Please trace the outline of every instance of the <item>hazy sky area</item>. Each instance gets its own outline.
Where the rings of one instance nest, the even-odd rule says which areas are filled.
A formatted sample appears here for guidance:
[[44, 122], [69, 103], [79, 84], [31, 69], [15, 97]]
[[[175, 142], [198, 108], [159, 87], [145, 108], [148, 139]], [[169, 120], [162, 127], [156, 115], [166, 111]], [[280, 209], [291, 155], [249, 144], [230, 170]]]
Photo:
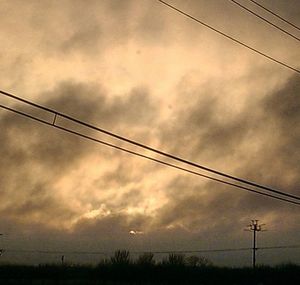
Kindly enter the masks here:
[[[34, 1], [0, 0], [0, 89], [65, 113], [121, 135], [212, 168], [300, 196], [300, 75], [244, 48], [177, 13], [155, 0], [62, 0]], [[252, 234], [244, 230], [252, 219], [259, 219], [269, 230], [258, 234], [258, 246], [275, 246], [300, 244], [300, 207], [214, 182], [97, 144], [0, 109], [0, 234], [0, 248], [22, 250], [111, 251], [121, 248], [137, 251], [164, 251], [252, 247]], [[299, 69], [300, 55], [299, 42], [244, 11], [228, 0], [169, 0], [170, 3], [232, 36], [285, 63]], [[300, 2], [296, 0], [256, 0], [299, 26], [300, 22]], [[273, 264], [290, 261], [300, 263], [300, 249], [265, 250], [258, 253], [258, 263]], [[251, 265], [251, 252], [239, 252], [206, 254], [216, 265]], [[0, 262], [59, 262], [59, 255], [3, 252]], [[69, 123], [59, 117], [57, 123], [106, 141], [161, 159], [166, 159], [93, 131]], [[0, 103], [51, 120], [53, 116], [0, 95]], [[300, 37], [299, 31], [268, 15], [248, 0], [238, 1]], [[67, 255], [65, 260], [75, 262], [96, 262], [102, 256], [86, 255]], [[129, 234], [131, 230], [141, 232], [135, 235]]]

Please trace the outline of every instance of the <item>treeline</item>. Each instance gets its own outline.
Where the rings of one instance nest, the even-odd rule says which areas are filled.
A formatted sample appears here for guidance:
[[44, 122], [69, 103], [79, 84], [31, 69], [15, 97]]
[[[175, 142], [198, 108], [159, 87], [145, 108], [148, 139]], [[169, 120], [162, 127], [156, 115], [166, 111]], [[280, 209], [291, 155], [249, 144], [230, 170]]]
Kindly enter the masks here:
[[172, 253], [169, 254], [168, 257], [157, 263], [154, 258], [154, 254], [150, 252], [142, 253], [144, 254], [139, 255], [137, 259], [133, 260], [130, 256], [130, 252], [126, 250], [117, 250], [111, 258], [102, 260], [99, 265], [128, 265], [133, 264], [141, 266], [167, 265], [176, 266], [183, 266], [202, 267], [213, 266], [212, 262], [208, 259], [202, 256], [195, 256], [197, 255], [189, 256], [185, 256], [184, 254]]
[[274, 267], [260, 266], [254, 270], [251, 268], [240, 268], [218, 267], [213, 265], [208, 259], [198, 256], [186, 256], [179, 254], [169, 254], [166, 258], [159, 262], [155, 261], [153, 253], [147, 253], [140, 255], [137, 259], [132, 259], [129, 252], [125, 250], [119, 250], [111, 257], [103, 260], [96, 266], [83, 266], [71, 264], [53, 265], [46, 264], [35, 266], [9, 265], [0, 265], [0, 284], [105, 284], [109, 285], [122, 284], [201, 284], [241, 284], [245, 285], [260, 284], [266, 285], [283, 284], [287, 285], [292, 284], [300, 284], [300, 266], [291, 264], [278, 266]]

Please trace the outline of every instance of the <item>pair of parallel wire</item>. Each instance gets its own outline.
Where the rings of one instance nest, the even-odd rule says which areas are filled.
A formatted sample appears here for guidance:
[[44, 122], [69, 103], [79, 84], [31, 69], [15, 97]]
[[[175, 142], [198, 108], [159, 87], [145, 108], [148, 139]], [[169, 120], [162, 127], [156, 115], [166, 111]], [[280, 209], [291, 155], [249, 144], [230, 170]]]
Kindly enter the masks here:
[[[45, 120], [38, 117], [10, 107], [0, 104], [0, 108], [1, 108], [25, 117], [40, 123], [63, 131], [100, 144], [152, 161], [178, 170], [198, 176], [239, 189], [290, 203], [297, 205], [300, 205], [300, 197], [293, 194], [288, 193], [263, 185], [234, 176], [196, 163], [152, 147], [112, 132], [83, 121], [60, 112], [19, 97], [15, 95], [0, 90], [0, 94], [22, 103], [23, 104], [42, 110], [53, 115], [53, 121]], [[59, 117], [80, 125], [118, 140], [151, 152], [185, 165], [199, 169], [227, 179], [225, 180], [217, 177], [204, 174], [191, 169], [144, 154], [96, 138], [78, 131], [63, 126], [58, 124], [57, 120]]]
[[[141, 143], [96, 126], [49, 108], [24, 99], [15, 95], [0, 90], [0, 93], [5, 96], [27, 105], [52, 113], [54, 117], [52, 122], [38, 118], [38, 117], [10, 107], [1, 104], [0, 107], [5, 110], [10, 111], [38, 122], [72, 134], [91, 141], [149, 160], [166, 166], [211, 180], [220, 183], [246, 191], [258, 194], [297, 205], [300, 205], [300, 197], [292, 194], [288, 193], [250, 181], [210, 168], [163, 151]], [[96, 138], [57, 124], [57, 118], [60, 117], [91, 129], [95, 131], [100, 132], [115, 139], [119, 140], [138, 147], [180, 163], [202, 170], [227, 179], [227, 180], [197, 172], [182, 166], [159, 159], [122, 147], [116, 145]], [[164, 1], [158, 0], [159, 2], [185, 16], [242, 46], [297, 73], [300, 74], [300, 70], [297, 69], [274, 58], [240, 41], [196, 18], [187, 13]], [[254, 12], [234, 0], [229, 0], [250, 12]], [[253, 0], [249, 0], [255, 4], [263, 8], [274, 15], [277, 15]], [[277, 16], [283, 20], [283, 17]], [[298, 26], [292, 25], [298, 29]], [[285, 20], [287, 22], [291, 24], [290, 22]]]

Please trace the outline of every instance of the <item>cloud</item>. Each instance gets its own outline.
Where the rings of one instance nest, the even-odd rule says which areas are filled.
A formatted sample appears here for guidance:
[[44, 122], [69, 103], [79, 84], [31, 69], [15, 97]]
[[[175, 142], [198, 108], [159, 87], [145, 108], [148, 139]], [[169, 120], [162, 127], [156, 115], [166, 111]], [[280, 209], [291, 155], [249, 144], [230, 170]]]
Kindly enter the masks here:
[[[53, 227], [57, 223], [66, 225], [82, 214], [75, 209], [63, 197], [64, 189], [59, 189], [58, 182], [70, 176], [72, 172], [94, 153], [96, 146], [77, 137], [48, 127], [11, 113], [2, 113], [0, 121], [1, 132], [0, 136], [1, 146], [0, 154], [2, 158], [1, 171], [1, 182], [3, 186], [1, 190], [2, 199], [6, 202], [1, 204], [1, 214], [14, 219], [22, 220], [26, 223], [31, 222], [46, 222]], [[108, 99], [106, 95], [94, 85], [87, 85], [68, 82], [64, 82], [51, 91], [41, 94], [41, 98], [45, 98], [43, 104], [61, 112], [92, 123], [100, 122], [102, 126], [111, 129], [115, 126], [117, 130], [128, 126], [142, 126], [148, 122], [155, 120], [156, 109], [151, 103], [146, 91], [142, 89], [136, 89], [127, 95], [113, 99]], [[42, 116], [39, 111], [27, 106], [21, 106], [22, 111], [31, 114]], [[98, 148], [96, 153], [107, 160], [111, 152], [104, 148]], [[132, 200], [138, 197], [138, 192], [127, 192], [120, 201], [124, 202], [124, 198]], [[113, 180], [118, 181], [110, 174], [106, 174], [107, 178], [102, 187], [109, 187]], [[117, 168], [121, 180], [117, 183], [123, 183], [128, 180], [124, 171], [121, 179], [121, 164]], [[57, 124], [67, 125], [63, 120], [58, 118]], [[52, 121], [52, 116], [46, 116], [48, 120]], [[143, 132], [147, 132], [145, 127]], [[96, 134], [88, 131], [92, 135]], [[94, 199], [90, 197], [90, 202]]]
[[[284, 84], [282, 88], [272, 92], [262, 99], [255, 101], [255, 105], [249, 105], [230, 119], [227, 113], [231, 110], [219, 110], [219, 100], [211, 99], [213, 95], [208, 98], [200, 90], [198, 95], [200, 99], [194, 100], [191, 106], [187, 105], [180, 111], [163, 137], [167, 141], [166, 145], [178, 153], [192, 153], [195, 161], [208, 158], [212, 161], [224, 160], [227, 169], [232, 168], [234, 175], [295, 194], [299, 193], [299, 179], [297, 173], [299, 173], [299, 148], [300, 134], [297, 127], [299, 120], [298, 106], [299, 102], [300, 82], [298, 77], [294, 76]], [[177, 176], [167, 185], [169, 202], [159, 211], [157, 220], [164, 226], [181, 226], [192, 231], [210, 232], [215, 230], [227, 233], [237, 231], [246, 220], [255, 217], [264, 218], [272, 222], [279, 218], [282, 210], [288, 213], [286, 219], [293, 221], [298, 218], [296, 206], [280, 202], [251, 193], [244, 193], [240, 190], [188, 176], [181, 177]], [[171, 128], [173, 132], [173, 139], [167, 140]], [[224, 113], [224, 121], [219, 119]]]
[[[245, 167], [243, 173], [252, 179], [256, 179], [268, 185], [299, 196], [299, 178], [297, 173], [299, 173], [299, 162], [300, 156], [299, 149], [300, 145], [299, 143], [300, 133], [296, 123], [299, 122], [299, 112], [296, 111], [299, 105], [300, 82], [296, 75], [290, 78], [282, 88], [270, 94], [262, 100], [261, 106], [262, 110], [262, 116], [259, 123], [259, 127], [263, 129], [262, 136], [262, 141], [261, 148], [256, 151], [255, 158], [252, 163], [248, 162], [248, 168]], [[288, 212], [290, 207], [286, 207]]]
[[[161, 129], [162, 139], [170, 138], [172, 129], [174, 138], [167, 141], [171, 150], [177, 149], [180, 154], [184, 152], [182, 139], [192, 143], [189, 149], [197, 158], [202, 156], [217, 160], [222, 159], [235, 166], [236, 175], [297, 194], [297, 152], [282, 151], [287, 144], [292, 151], [298, 148], [297, 130], [291, 133], [288, 131], [297, 121], [296, 105], [299, 82], [297, 78], [292, 78], [281, 90], [272, 93], [259, 102], [256, 113], [250, 107], [248, 112], [239, 113], [236, 117], [220, 121], [219, 104], [218, 99], [199, 98], [178, 112], [175, 121], [170, 121], [170, 125]], [[126, 164], [122, 163], [123, 158], [116, 154], [111, 161], [113, 168], [91, 179], [94, 189], [106, 189], [106, 193], [93, 200], [93, 192], [86, 192], [81, 198], [83, 205], [92, 205], [89, 211], [97, 210], [98, 206], [103, 204], [112, 215], [127, 215], [124, 224], [130, 229], [129, 216], [132, 222], [139, 217], [147, 221], [140, 224], [148, 230], [169, 227], [182, 227], [189, 231], [214, 231], [228, 222], [228, 231], [235, 227], [236, 216], [242, 224], [254, 214], [267, 217], [270, 212], [277, 216], [275, 209], [282, 208], [291, 213], [291, 220], [295, 213], [289, 207], [254, 194], [249, 194], [190, 176], [174, 173], [159, 186], [167, 198], [167, 203], [156, 210], [155, 216], [148, 216], [144, 213], [125, 211], [142, 204], [148, 200], [144, 185], [134, 182], [142, 175], [143, 168], [136, 170], [131, 161], [125, 158]], [[46, 134], [44, 126], [36, 125], [25, 119], [10, 114], [6, 114], [0, 118], [3, 131], [1, 135], [3, 164], [1, 171], [6, 174], [13, 169], [19, 169], [14, 175], [3, 175], [1, 183], [7, 186], [2, 189], [6, 202], [2, 209], [2, 213], [15, 218], [21, 217], [25, 221], [28, 216], [28, 221], [34, 217], [39, 223], [56, 212], [59, 219], [67, 223], [83, 214], [70, 207], [67, 201], [52, 193], [62, 193], [54, 182], [70, 176], [72, 171], [91, 155], [95, 148], [86, 148], [86, 143], [77, 138], [49, 129]], [[47, 99], [44, 104], [63, 112], [93, 122], [99, 122], [109, 129], [119, 126], [115, 129], [134, 126], [138, 130], [154, 120], [157, 112], [153, 104], [149, 101], [147, 92], [139, 89], [134, 90], [124, 97], [116, 97], [112, 100], [106, 97], [103, 90], [99, 90], [95, 86], [64, 82], [52, 91], [44, 94]], [[253, 149], [244, 143], [254, 136]], [[272, 146], [265, 149], [272, 135]], [[153, 168], [154, 173], [158, 173], [161, 168]], [[276, 163], [269, 164], [274, 155]], [[179, 133], [181, 140], [174, 139]], [[105, 150], [99, 153], [106, 157]], [[123, 190], [116, 195], [117, 188]], [[224, 218], [220, 220], [220, 210]], [[139, 118], [141, 124], [135, 124]], [[283, 166], [287, 171], [282, 173]], [[101, 215], [95, 219], [102, 219]], [[239, 160], [244, 156], [245, 160]]]
[[[25, 4], [21, 1], [3, 3], [0, 16], [2, 46], [0, 55], [2, 76], [0, 80], [2, 88], [103, 128], [219, 170], [296, 194], [299, 192], [299, 127], [299, 80], [284, 69], [222, 38], [154, 1], [115, 1], [76, 1], [52, 2], [30, 1]], [[297, 209], [290, 205], [194, 177], [84, 140], [18, 116], [0, 111], [0, 158], [1, 231], [14, 227], [15, 236], [35, 237], [41, 247], [45, 244], [59, 248], [68, 245], [71, 250], [75, 247], [110, 248], [133, 246], [131, 238], [144, 242], [144, 247], [167, 249], [196, 248], [200, 245], [220, 247], [241, 244], [245, 240], [241, 229], [253, 218], [260, 218], [288, 240], [297, 240]], [[294, 64], [298, 56], [298, 46], [229, 3], [205, 0], [173, 3], [203, 20], [281, 60]], [[59, 117], [57, 123], [111, 142], [116, 141], [86, 128], [78, 126]], [[282, 14], [295, 19], [296, 3], [288, 5], [277, 2], [273, 4]], [[17, 106], [23, 110], [51, 121], [53, 117], [32, 108]], [[143, 235], [129, 236], [129, 230], [144, 231]], [[270, 234], [266, 241], [276, 240]], [[131, 147], [124, 143], [118, 142], [122, 146]]]

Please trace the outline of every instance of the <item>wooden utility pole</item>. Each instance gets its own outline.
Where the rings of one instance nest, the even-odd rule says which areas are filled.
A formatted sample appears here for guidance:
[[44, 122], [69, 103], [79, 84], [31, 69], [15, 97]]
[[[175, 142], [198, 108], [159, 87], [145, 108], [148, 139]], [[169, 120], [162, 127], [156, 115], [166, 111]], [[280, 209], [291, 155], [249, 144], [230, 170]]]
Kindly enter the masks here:
[[266, 225], [264, 224], [259, 224], [258, 221], [260, 220], [252, 220], [250, 226], [249, 224], [247, 230], [253, 232], [253, 239], [252, 256], [252, 265], [254, 269], [256, 266], [256, 254], [257, 248], [256, 244], [257, 242], [257, 238], [256, 233], [262, 231], [262, 226]]
[[[0, 248], [0, 256], [3, 254], [4, 250], [5, 249]], [[2, 232], [1, 234], [0, 232], [0, 236], [3, 236]]]

